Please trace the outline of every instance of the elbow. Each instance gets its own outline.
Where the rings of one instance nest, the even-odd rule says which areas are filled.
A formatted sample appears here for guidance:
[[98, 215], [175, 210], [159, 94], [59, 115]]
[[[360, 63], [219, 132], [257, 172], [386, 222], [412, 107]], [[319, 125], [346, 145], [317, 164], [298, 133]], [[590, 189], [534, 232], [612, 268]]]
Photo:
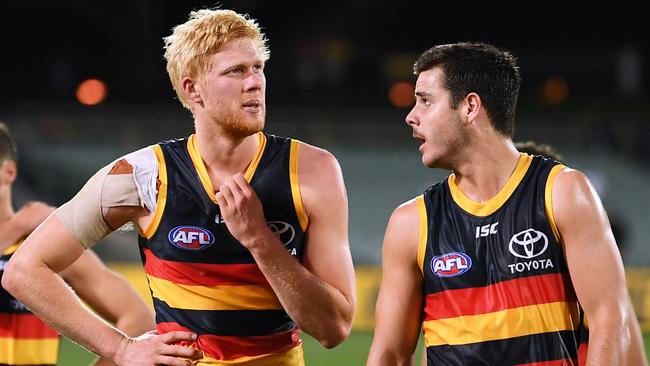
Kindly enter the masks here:
[[337, 346], [347, 339], [351, 332], [351, 322], [341, 322], [338, 324], [325, 336], [318, 340], [322, 346], [328, 349], [331, 349]]
[[8, 263], [3, 274], [1, 283], [3, 288], [16, 298], [19, 298], [20, 291], [23, 287], [21, 284], [24, 282], [22, 278], [24, 273], [28, 273], [25, 269], [21, 268], [22, 264], [14, 259], [11, 259]]

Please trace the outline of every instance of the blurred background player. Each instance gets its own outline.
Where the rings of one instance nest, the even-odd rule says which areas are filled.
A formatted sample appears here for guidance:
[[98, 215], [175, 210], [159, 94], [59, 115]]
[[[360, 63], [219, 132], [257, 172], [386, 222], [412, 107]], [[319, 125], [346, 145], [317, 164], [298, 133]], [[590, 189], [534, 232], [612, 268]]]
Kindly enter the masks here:
[[[28, 238], [9, 264], [3, 284], [40, 316], [54, 324], [57, 329], [86, 348], [121, 365], [189, 365], [176, 356], [190, 357], [195, 365], [304, 365], [300, 329], [331, 349], [349, 336], [355, 304], [354, 275], [348, 240], [347, 198], [341, 170], [335, 157], [326, 151], [301, 142], [262, 133], [266, 116], [266, 80], [263, 67], [269, 56], [266, 40], [256, 22], [231, 10], [193, 10], [188, 21], [175, 27], [172, 35], [166, 38], [167, 70], [179, 100], [193, 114], [196, 133], [188, 138], [170, 141], [138, 150], [101, 169], [72, 200], [57, 210]], [[97, 240], [130, 220], [138, 227], [140, 248], [155, 307], [158, 335], [130, 338], [95, 318], [72, 301], [72, 296], [57, 282], [53, 272], [65, 268]], [[39, 294], [23, 291], [22, 283], [39, 288]], [[56, 307], [47, 304], [54, 299]]]
[[[101, 316], [129, 335], [139, 335], [155, 327], [153, 315], [146, 304], [135, 292], [128, 282], [107, 268], [92, 251], [86, 251], [75, 263], [59, 274], [72, 288], [80, 298]], [[59, 347], [59, 334], [36, 316], [21, 302], [0, 287], [0, 365], [57, 365]], [[17, 176], [17, 148], [7, 126], [0, 122], [0, 278], [2, 278], [6, 264], [25, 238], [54, 211], [55, 208], [41, 202], [28, 202], [19, 211], [14, 212], [12, 201], [12, 186]], [[93, 365], [113, 365], [108, 360], [98, 359]]]

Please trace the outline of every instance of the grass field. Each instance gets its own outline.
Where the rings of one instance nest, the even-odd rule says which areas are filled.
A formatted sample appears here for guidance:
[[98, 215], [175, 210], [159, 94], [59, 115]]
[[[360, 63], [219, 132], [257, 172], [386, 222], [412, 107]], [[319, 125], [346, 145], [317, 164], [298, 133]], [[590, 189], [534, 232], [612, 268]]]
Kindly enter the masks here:
[[[306, 335], [303, 336], [304, 342], [306, 366], [329, 366], [333, 365], [352, 366], [365, 365], [367, 355], [372, 339], [372, 332], [358, 332], [351, 335], [348, 340], [333, 350], [328, 350], [322, 347], [310, 337]], [[61, 355], [59, 365], [64, 366], [83, 366], [88, 365], [94, 356], [70, 342], [66, 340], [62, 342], [61, 351]], [[650, 354], [650, 333], [646, 333], [644, 337], [646, 350], [646, 354]], [[421, 352], [419, 349], [416, 353], [418, 360], [415, 365], [419, 365], [419, 356]]]

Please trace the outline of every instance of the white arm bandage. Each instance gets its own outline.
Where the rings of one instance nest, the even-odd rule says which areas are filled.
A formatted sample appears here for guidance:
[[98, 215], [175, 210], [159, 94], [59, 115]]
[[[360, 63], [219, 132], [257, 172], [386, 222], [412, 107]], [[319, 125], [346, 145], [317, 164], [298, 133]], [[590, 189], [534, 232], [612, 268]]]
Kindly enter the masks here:
[[[127, 206], [136, 206], [145, 207], [153, 213], [157, 196], [156, 183], [158, 170], [156, 158], [151, 148], [144, 148], [115, 161], [98, 171], [71, 200], [57, 209], [55, 213], [72, 235], [80, 241], [84, 248], [89, 248], [107, 235], [113, 230], [106, 224], [104, 217], [110, 207]], [[108, 174], [116, 162], [124, 158], [133, 168], [133, 174]]]

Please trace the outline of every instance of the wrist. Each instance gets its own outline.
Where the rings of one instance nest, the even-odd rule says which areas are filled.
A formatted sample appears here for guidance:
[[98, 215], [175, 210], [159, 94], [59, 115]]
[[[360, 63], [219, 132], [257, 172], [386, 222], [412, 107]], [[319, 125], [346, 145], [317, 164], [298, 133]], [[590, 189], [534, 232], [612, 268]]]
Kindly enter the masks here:
[[278, 241], [276, 237], [273, 233], [269, 228], [265, 226], [262, 230], [259, 230], [249, 237], [239, 242], [248, 249], [251, 253], [255, 254], [267, 249], [271, 246], [273, 241]]
[[111, 360], [115, 365], [124, 365], [127, 360], [126, 358], [127, 350], [130, 345], [133, 341], [133, 339], [125, 335], [124, 334], [121, 338], [117, 348], [113, 353], [113, 354], [106, 358]]

